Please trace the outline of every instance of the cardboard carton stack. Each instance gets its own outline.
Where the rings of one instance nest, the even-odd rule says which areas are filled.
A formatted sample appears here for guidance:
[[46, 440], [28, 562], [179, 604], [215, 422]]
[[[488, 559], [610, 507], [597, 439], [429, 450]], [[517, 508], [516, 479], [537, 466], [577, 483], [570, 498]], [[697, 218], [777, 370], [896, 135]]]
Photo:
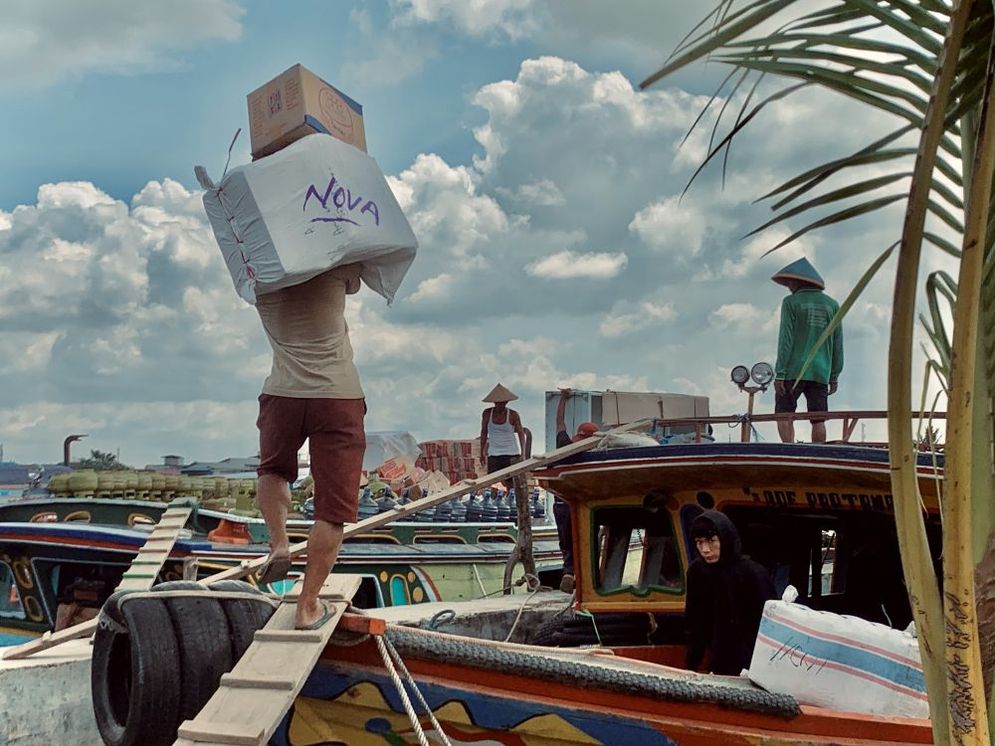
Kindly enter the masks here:
[[427, 471], [439, 471], [446, 475], [453, 484], [465, 479], [473, 479], [486, 474], [486, 468], [481, 459], [479, 439], [466, 439], [462, 440], [433, 440], [419, 443], [423, 455], [417, 460], [416, 465]]

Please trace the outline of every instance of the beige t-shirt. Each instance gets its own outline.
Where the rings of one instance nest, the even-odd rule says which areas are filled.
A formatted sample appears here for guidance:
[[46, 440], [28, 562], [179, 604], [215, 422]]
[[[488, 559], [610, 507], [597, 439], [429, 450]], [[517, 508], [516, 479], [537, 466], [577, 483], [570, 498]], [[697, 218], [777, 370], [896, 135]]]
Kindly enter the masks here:
[[364, 396], [353, 360], [353, 353], [344, 316], [345, 295], [358, 292], [360, 265], [349, 265], [322, 274], [302, 284], [257, 296], [256, 308], [273, 351], [273, 364], [271, 373], [262, 386], [264, 394], [296, 398], [358, 399]]

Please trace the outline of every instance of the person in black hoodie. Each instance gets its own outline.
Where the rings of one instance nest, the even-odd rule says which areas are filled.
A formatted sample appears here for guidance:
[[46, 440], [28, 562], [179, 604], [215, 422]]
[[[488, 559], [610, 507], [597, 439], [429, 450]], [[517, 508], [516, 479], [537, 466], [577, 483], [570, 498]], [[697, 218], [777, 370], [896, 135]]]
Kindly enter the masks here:
[[736, 675], [749, 666], [765, 601], [775, 598], [775, 588], [765, 568], [742, 554], [740, 536], [730, 519], [720, 512], [709, 510], [695, 518], [691, 527], [691, 535], [700, 556], [691, 563], [688, 570], [685, 618], [688, 633], [687, 668], [698, 670], [707, 649], [710, 655], [709, 668], [714, 674]]

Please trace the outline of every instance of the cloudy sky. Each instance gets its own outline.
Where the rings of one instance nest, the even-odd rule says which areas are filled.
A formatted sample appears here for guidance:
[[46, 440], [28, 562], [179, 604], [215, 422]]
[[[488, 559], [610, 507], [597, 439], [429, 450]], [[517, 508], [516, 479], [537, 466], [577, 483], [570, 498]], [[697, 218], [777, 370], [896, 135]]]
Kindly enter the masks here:
[[[724, 71], [702, 64], [643, 93], [636, 84], [656, 69], [705, 8], [685, 0], [472, 0], [367, 0], [281, 4], [244, 0], [173, 0], [169, 3], [39, 1], [4, 3], [0, 43], [0, 437], [6, 458], [26, 462], [58, 461], [66, 433], [90, 433], [82, 448], [118, 451], [123, 462], [142, 466], [170, 452], [201, 461], [256, 453], [255, 400], [269, 366], [269, 350], [253, 309], [237, 298], [204, 214], [192, 166], [220, 174], [233, 132], [247, 126], [245, 94], [298, 61], [364, 104], [367, 141], [421, 242], [418, 256], [392, 307], [366, 289], [351, 298], [347, 316], [369, 405], [368, 430], [407, 429], [420, 439], [476, 435], [481, 398], [498, 379], [515, 391], [526, 426], [543, 432], [543, 392], [560, 387], [708, 394], [714, 414], [744, 411], [745, 399], [727, 380], [730, 367], [775, 358], [778, 307], [784, 291], [767, 278], [802, 253], [817, 265], [839, 299], [900, 231], [901, 207], [762, 256], [797, 223], [742, 238], [770, 215], [754, 198], [807, 167], [857, 148], [890, 125], [830, 96], [804, 93], [767, 110], [735, 145], [723, 188], [720, 169], [707, 170], [682, 199], [681, 192], [707, 149], [707, 127], [683, 138]], [[845, 325], [847, 362], [834, 408], [883, 409], [892, 265], [887, 265]], [[233, 164], [249, 161], [245, 132], [233, 150]], [[759, 411], [772, 411], [773, 394], [758, 398]]]

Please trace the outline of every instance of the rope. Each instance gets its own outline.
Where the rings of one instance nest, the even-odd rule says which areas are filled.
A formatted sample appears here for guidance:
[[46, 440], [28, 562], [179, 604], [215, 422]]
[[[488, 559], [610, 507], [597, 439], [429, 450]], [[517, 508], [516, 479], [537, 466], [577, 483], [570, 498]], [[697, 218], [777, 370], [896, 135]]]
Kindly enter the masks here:
[[385, 646], [390, 655], [409, 683], [416, 697], [429, 718], [437, 735], [444, 746], [452, 746], [451, 742], [448, 738], [420, 691], [414, 679], [408, 670], [401, 657], [389, 639], [384, 638]]
[[432, 616], [427, 624], [427, 629], [434, 631], [438, 629], [442, 625], [450, 623], [456, 618], [456, 612], [452, 609], [445, 609], [438, 612]]
[[758, 443], [761, 439], [760, 433], [753, 424], [751, 416], [748, 413], [746, 414], [736, 416], [736, 420], [727, 424], [728, 429], [734, 429], [742, 426], [745, 422], [748, 426], [751, 434]]
[[394, 685], [401, 699], [403, 707], [409, 718], [418, 741], [421, 746], [430, 746], [406, 691], [394, 665], [385, 643], [383, 636], [377, 634], [375, 638], [377, 646], [385, 665], [386, 670]]
[[522, 581], [528, 581], [531, 588], [534, 580], [536, 588], [526, 598], [520, 607], [505, 639], [504, 642], [509, 642], [521, 618], [525, 608], [529, 603], [541, 589], [540, 581], [536, 576], [526, 573], [521, 580], [516, 585], [521, 584]]
[[576, 616], [582, 616], [590, 619], [599, 646], [603, 646], [604, 644], [600, 635], [594, 615], [587, 611], [578, 611]]

